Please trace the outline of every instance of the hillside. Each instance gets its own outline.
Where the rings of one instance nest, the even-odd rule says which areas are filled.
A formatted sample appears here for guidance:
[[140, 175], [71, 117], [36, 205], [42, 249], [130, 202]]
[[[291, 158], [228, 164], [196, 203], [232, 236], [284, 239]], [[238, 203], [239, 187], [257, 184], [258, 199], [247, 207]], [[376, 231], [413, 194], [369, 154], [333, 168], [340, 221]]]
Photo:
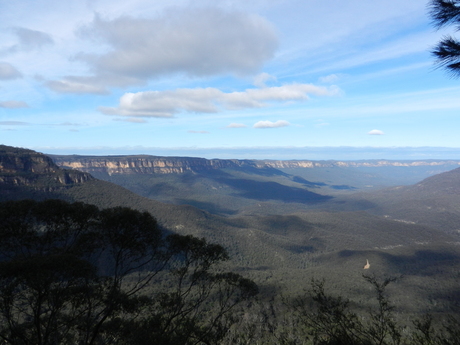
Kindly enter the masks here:
[[370, 190], [390, 186], [415, 183], [428, 176], [457, 167], [460, 162], [456, 161], [389, 161], [383, 160], [350, 162], [338, 161], [284, 161], [262, 160], [226, 160], [183, 157], [132, 156], [51, 156], [57, 165], [90, 173], [96, 177], [122, 186], [138, 194], [154, 200], [180, 205], [191, 205], [217, 215], [268, 214], [286, 214], [322, 207], [325, 201], [332, 200], [337, 196], [364, 190]]
[[74, 170], [66, 169], [62, 169], [55, 165], [49, 157], [31, 150], [23, 149], [0, 145], [0, 200], [20, 199], [33, 197], [40, 198], [44, 192], [51, 195], [56, 192], [61, 191], [94, 179], [90, 174]]
[[[460, 229], [460, 169], [459, 168], [433, 176], [413, 185], [388, 188], [370, 193], [359, 193], [349, 198], [342, 202], [342, 209], [346, 208], [355, 209], [360, 205], [369, 212], [389, 218], [410, 223], [424, 225], [450, 232], [457, 233]], [[336, 206], [338, 206], [338, 200], [336, 200]]]
[[[164, 203], [143, 197], [112, 183], [99, 180], [85, 173], [61, 169], [42, 154], [31, 151], [6, 147], [0, 154], [2, 162], [19, 162], [8, 165], [3, 163], [0, 167], [0, 195], [2, 199], [26, 197], [43, 199], [54, 198], [91, 203], [101, 207], [126, 206], [149, 211], [166, 230], [184, 234], [193, 234], [223, 245], [229, 252], [232, 260], [227, 264], [233, 269], [253, 279], [260, 285], [264, 296], [276, 293], [299, 293], [307, 286], [312, 277], [323, 278], [331, 282], [332, 291], [362, 299], [363, 282], [361, 278], [366, 258], [372, 263], [368, 273], [380, 276], [389, 275], [403, 275], [404, 279], [397, 286], [398, 296], [406, 296], [400, 302], [404, 312], [415, 312], [423, 310], [441, 312], [454, 307], [452, 297], [456, 288], [456, 276], [451, 273], [460, 270], [460, 252], [457, 245], [459, 239], [457, 234], [444, 232], [432, 227], [404, 222], [362, 211], [327, 212], [316, 210], [292, 211], [289, 204], [279, 199], [279, 205], [287, 205], [283, 215], [270, 210], [276, 205], [267, 206], [266, 211], [258, 214], [248, 213], [226, 217], [212, 214], [192, 206]], [[28, 177], [27, 183], [22, 185], [10, 183], [22, 175]], [[53, 188], [43, 189], [41, 181], [54, 181]], [[80, 177], [73, 180], [60, 180], [57, 176], [73, 176], [72, 172]], [[39, 161], [43, 165], [41, 169], [35, 168]], [[323, 203], [337, 202], [335, 198]], [[268, 203], [260, 202], [260, 209]]]

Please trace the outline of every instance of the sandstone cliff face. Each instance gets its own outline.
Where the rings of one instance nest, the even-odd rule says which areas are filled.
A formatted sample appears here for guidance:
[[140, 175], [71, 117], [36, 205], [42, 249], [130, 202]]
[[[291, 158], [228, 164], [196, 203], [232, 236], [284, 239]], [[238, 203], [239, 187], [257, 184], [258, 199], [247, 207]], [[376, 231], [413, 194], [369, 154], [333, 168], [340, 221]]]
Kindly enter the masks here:
[[240, 168], [247, 167], [260, 169], [271, 168], [279, 169], [294, 168], [303, 168], [362, 167], [378, 167], [393, 166], [404, 167], [449, 165], [460, 166], [460, 161], [388, 161], [384, 160], [362, 161], [323, 161], [293, 160], [289, 161], [277, 160], [249, 160], [215, 159], [210, 160], [201, 158], [177, 157], [141, 156], [107, 156], [103, 157], [93, 156], [89, 157], [85, 156], [51, 156], [57, 165], [91, 173], [95, 172], [111, 174], [180, 174], [188, 171], [193, 172], [201, 172], [209, 170], [231, 168]]
[[59, 167], [46, 155], [30, 150], [0, 145], [0, 183], [4, 185], [17, 186], [29, 186], [36, 189], [53, 190], [66, 187], [75, 184], [84, 182], [94, 178], [90, 174], [72, 170], [66, 170]]
[[157, 157], [153, 156], [131, 156], [109, 157], [97, 157], [53, 156], [53, 160], [60, 166], [87, 172], [102, 172], [110, 175], [115, 174], [150, 174], [154, 173], [167, 174], [183, 173], [187, 171], [203, 171], [212, 169], [235, 168], [242, 165], [232, 160], [208, 160], [200, 158]]

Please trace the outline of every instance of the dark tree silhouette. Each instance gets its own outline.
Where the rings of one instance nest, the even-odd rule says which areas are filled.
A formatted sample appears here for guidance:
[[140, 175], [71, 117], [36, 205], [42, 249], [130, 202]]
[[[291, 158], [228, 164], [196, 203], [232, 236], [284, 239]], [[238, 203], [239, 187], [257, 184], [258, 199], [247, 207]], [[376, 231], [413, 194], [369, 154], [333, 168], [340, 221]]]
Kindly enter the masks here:
[[[432, 53], [435, 57], [439, 66], [447, 69], [454, 77], [460, 77], [460, 41], [450, 35], [442, 38], [442, 40], [433, 48]], [[429, 4], [429, 12], [433, 21], [433, 23], [436, 28], [440, 28], [449, 25], [454, 25], [458, 31], [460, 28], [460, 0], [431, 0]]]
[[227, 315], [239, 303], [257, 293], [257, 287], [253, 282], [233, 273], [225, 273], [215, 268], [229, 256], [222, 247], [191, 236], [170, 235], [166, 238], [150, 213], [119, 207], [101, 210], [94, 206], [81, 203], [71, 204], [57, 199], [42, 202], [22, 201], [0, 203], [0, 343], [13, 345], [102, 344], [132, 344], [153, 343], [186, 345], [203, 343], [210, 344], [223, 337], [227, 329]]
[[284, 341], [285, 344], [298, 343], [298, 339], [309, 339], [308, 344], [323, 345], [401, 345], [401, 334], [402, 328], [395, 321], [393, 313], [393, 307], [388, 298], [386, 292], [386, 287], [397, 279], [387, 278], [379, 279], [374, 276], [363, 275], [364, 279], [372, 285], [377, 301], [377, 306], [372, 308], [367, 314], [359, 314], [353, 310], [348, 299], [338, 296], [332, 296], [325, 291], [325, 281], [312, 280], [312, 289], [308, 295], [298, 297], [289, 304], [289, 310], [301, 322], [297, 327], [301, 336], [297, 336], [297, 341], [290, 342]]

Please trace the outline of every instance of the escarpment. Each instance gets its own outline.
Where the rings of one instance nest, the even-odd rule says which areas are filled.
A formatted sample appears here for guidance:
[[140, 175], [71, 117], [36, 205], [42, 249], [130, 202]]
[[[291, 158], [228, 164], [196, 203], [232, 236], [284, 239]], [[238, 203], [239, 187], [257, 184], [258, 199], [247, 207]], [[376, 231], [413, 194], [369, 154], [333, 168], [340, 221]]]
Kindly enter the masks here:
[[51, 191], [61, 189], [93, 179], [93, 177], [88, 173], [73, 170], [63, 169], [56, 165], [51, 158], [43, 154], [31, 150], [0, 145], [0, 182], [4, 187], [11, 186], [20, 186], [33, 187], [33, 189]]
[[239, 168], [260, 169], [299, 169], [332, 168], [336, 167], [343, 168], [376, 167], [406, 167], [451, 165], [458, 166], [459, 161], [397, 161], [379, 160], [357, 161], [322, 161], [300, 160], [248, 160], [226, 159], [209, 159], [190, 157], [167, 157], [144, 155], [118, 156], [81, 156], [75, 155], [69, 156], [51, 155], [53, 161], [59, 166], [78, 170], [91, 173], [105, 173], [109, 175], [118, 174], [178, 174], [186, 172], [201, 172], [222, 169], [235, 169]]

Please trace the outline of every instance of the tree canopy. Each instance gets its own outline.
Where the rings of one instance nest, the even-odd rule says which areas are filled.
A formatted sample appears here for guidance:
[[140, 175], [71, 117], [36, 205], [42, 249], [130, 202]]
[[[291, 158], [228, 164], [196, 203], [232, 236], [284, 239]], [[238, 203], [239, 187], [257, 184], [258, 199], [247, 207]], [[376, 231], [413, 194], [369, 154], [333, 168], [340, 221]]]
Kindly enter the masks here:
[[238, 303], [257, 294], [257, 286], [251, 281], [231, 272], [222, 272], [217, 266], [229, 257], [223, 247], [192, 236], [164, 235], [154, 218], [148, 213], [121, 207], [101, 210], [92, 205], [52, 200], [41, 202], [25, 200], [0, 203], [0, 342], [6, 344], [152, 344], [187, 344], [214, 343], [226, 334], [229, 313]]

